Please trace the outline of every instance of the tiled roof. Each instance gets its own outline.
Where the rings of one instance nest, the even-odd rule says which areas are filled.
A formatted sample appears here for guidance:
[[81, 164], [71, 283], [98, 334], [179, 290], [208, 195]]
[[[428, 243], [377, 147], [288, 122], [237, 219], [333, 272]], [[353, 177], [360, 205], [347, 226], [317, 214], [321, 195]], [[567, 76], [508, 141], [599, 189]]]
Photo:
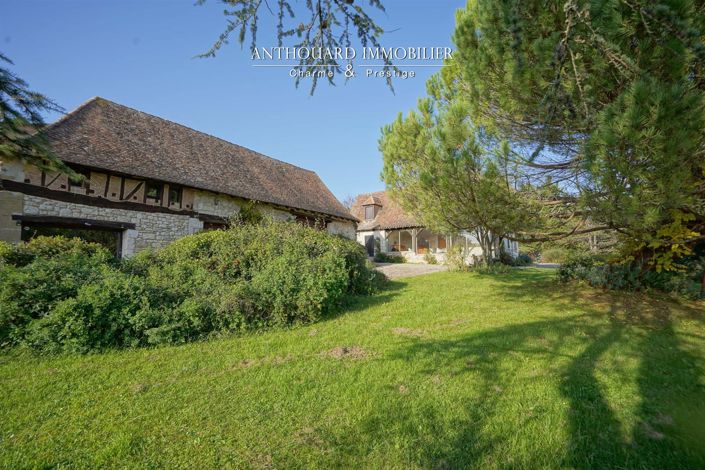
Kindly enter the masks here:
[[274, 159], [240, 146], [181, 125], [101, 98], [93, 98], [48, 127], [45, 132], [56, 154], [65, 162], [222, 193], [247, 199], [315, 212], [350, 220], [355, 220], [314, 172]]
[[[407, 213], [384, 191], [362, 194], [357, 196], [352, 206], [351, 213], [360, 220], [357, 230], [359, 231], [379, 229], [392, 229], [416, 227], [421, 226], [412, 215]], [[374, 204], [382, 206], [373, 220], [365, 220], [364, 206]]]
[[362, 205], [382, 205], [381, 199], [379, 197], [371, 196], [365, 200]]

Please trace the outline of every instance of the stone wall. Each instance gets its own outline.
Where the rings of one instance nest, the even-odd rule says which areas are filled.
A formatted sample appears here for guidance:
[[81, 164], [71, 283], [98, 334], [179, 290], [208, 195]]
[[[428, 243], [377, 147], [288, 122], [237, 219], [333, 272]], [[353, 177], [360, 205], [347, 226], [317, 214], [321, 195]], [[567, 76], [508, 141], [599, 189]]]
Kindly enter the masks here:
[[0, 241], [15, 243], [21, 241], [21, 227], [12, 218], [12, 214], [21, 214], [23, 211], [23, 195], [19, 193], [4, 191], [0, 191]]
[[265, 217], [269, 217], [274, 220], [281, 221], [290, 221], [296, 218], [291, 213], [269, 206], [263, 205], [257, 207]]
[[217, 216], [227, 218], [229, 218], [238, 213], [243, 202], [231, 196], [213, 193], [199, 190], [195, 190], [194, 194], [193, 209], [195, 212]]
[[355, 240], [356, 236], [356, 225], [352, 222], [330, 221], [327, 226], [327, 231], [332, 234], [339, 235], [352, 240]]
[[[227, 195], [213, 193], [206, 191], [196, 190], [194, 193], [194, 211], [203, 214], [207, 214], [222, 217], [227, 219], [237, 214], [243, 205], [247, 203], [245, 200]], [[269, 206], [265, 204], [260, 204], [255, 207], [266, 217], [270, 217], [275, 220], [286, 221], [295, 218], [289, 212]]]
[[[246, 201], [232, 196], [191, 188], [183, 188], [182, 202], [191, 214], [185, 214], [98, 207], [90, 205], [72, 203], [5, 190], [0, 190], [0, 240], [15, 243], [21, 240], [21, 224], [11, 218], [15, 214], [48, 216], [130, 223], [135, 224], [135, 229], [122, 231], [122, 256], [130, 256], [139, 251], [149, 248], [156, 249], [164, 246], [170, 242], [179, 238], [203, 230], [204, 223], [192, 213], [215, 216], [227, 219], [237, 214]], [[14, 159], [0, 160], [0, 178], [17, 182], [38, 185], [41, 179], [41, 172]], [[286, 210], [264, 204], [256, 206], [264, 216], [283, 221], [292, 220], [296, 217]], [[355, 223], [334, 221], [328, 224], [327, 232], [355, 239]], [[92, 180], [106, 175], [94, 174], [90, 184], [105, 185], [105, 181]], [[115, 201], [110, 190], [107, 199]], [[48, 189], [61, 190], [53, 187]], [[85, 192], [83, 188], [78, 189]]]
[[[160, 248], [181, 237], [195, 233], [203, 229], [203, 222], [196, 217], [189, 215], [98, 207], [61, 201], [8, 191], [0, 191], [0, 240], [12, 242], [20, 241], [21, 229], [18, 223], [12, 220], [12, 214], [53, 216], [130, 223], [135, 224], [135, 229], [123, 231], [122, 251], [123, 256], [130, 256], [137, 252], [149, 248]], [[239, 205], [237, 199], [222, 195], [211, 195], [207, 197], [201, 195], [195, 198], [194, 202], [198, 201], [199, 213], [228, 217], [239, 211]], [[355, 225], [351, 222], [334, 221], [328, 224], [328, 232], [355, 239]], [[294, 217], [286, 211], [267, 206], [261, 206], [262, 213], [278, 220], [290, 220]]]
[[135, 230], [128, 230], [123, 233], [123, 256], [129, 256], [139, 251], [149, 248], [159, 248], [181, 237], [198, 232], [203, 228], [203, 223], [195, 217], [186, 215], [137, 211], [123, 209], [103, 208], [65, 202], [28, 195], [24, 195], [24, 207], [23, 214], [66, 217], [131, 223], [135, 224]]

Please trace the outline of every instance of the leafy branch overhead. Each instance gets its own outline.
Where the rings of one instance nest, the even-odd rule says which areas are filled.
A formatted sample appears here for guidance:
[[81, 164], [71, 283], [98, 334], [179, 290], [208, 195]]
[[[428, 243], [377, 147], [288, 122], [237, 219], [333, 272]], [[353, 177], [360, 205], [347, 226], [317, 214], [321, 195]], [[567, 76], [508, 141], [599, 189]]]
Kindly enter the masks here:
[[13, 65], [11, 60], [0, 53], [0, 160], [12, 158], [17, 158], [45, 170], [59, 170], [68, 174], [73, 178], [78, 178], [77, 174], [71, 170], [54, 155], [40, 132], [46, 125], [41, 114], [48, 111], [63, 112], [62, 108], [44, 95], [29, 89], [28, 84], [6, 67]]
[[[381, 48], [380, 38], [384, 31], [369, 14], [368, 10], [386, 11], [381, 0], [368, 0], [367, 5], [363, 7], [360, 0], [306, 0], [302, 2], [291, 2], [287, 0], [220, 0], [225, 6], [224, 14], [227, 18], [227, 26], [209, 50], [198, 57], [213, 57], [235, 35], [241, 47], [248, 42], [250, 53], [254, 52], [260, 39], [258, 33], [262, 15], [275, 19], [277, 47], [285, 47], [285, 41], [291, 41], [287, 46], [299, 49], [317, 49], [330, 51], [352, 47], [356, 41], [364, 47]], [[311, 77], [311, 95], [315, 91], [320, 74], [332, 85], [335, 85], [335, 76], [340, 75], [345, 64], [352, 64], [352, 58], [344, 61], [327, 54], [313, 54], [296, 58], [298, 62], [291, 67], [297, 70], [295, 85], [298, 87], [302, 78]], [[390, 57], [382, 56], [384, 72], [390, 72], [394, 70]], [[387, 84], [393, 91], [391, 74], [387, 74]], [[203, 5], [207, 0], [198, 0], [197, 5]]]

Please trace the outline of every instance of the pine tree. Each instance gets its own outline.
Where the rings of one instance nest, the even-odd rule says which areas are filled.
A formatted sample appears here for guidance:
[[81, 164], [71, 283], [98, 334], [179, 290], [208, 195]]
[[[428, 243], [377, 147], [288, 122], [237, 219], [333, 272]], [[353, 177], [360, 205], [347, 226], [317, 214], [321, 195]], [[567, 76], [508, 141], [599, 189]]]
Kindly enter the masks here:
[[[7, 68], [0, 66], [0, 162], [10, 158], [18, 158], [43, 170], [62, 171], [75, 178], [79, 177], [53, 154], [41, 132], [45, 124], [41, 113], [48, 111], [63, 111], [58, 105], [40, 93], [29, 90], [27, 83]], [[0, 63], [12, 65], [11, 60], [0, 53]]]
[[534, 176], [550, 176], [579, 198], [579, 212], [594, 223], [618, 231], [626, 254], [647, 259], [658, 269], [677, 269], [677, 259], [690, 253], [693, 245], [705, 239], [705, 45], [705, 4], [693, 0], [639, 0], [547, 1], [473, 0], [458, 14], [455, 34], [457, 74], [444, 74], [468, 103], [468, 117], [478, 126], [512, 143], [513, 158]]
[[[367, 5], [360, 5], [366, 2], [350, 0], [307, 0], [300, 2], [292, 2], [288, 0], [277, 0], [273, 10], [267, 0], [220, 0], [226, 7], [223, 13], [228, 19], [226, 28], [208, 51], [199, 57], [213, 57], [220, 48], [228, 43], [232, 35], [236, 33], [239, 44], [243, 46], [249, 37], [249, 49], [251, 53], [257, 48], [259, 27], [262, 20], [262, 16], [276, 18], [276, 39], [278, 47], [284, 46], [284, 41], [290, 41], [293, 48], [316, 48], [331, 50], [350, 47], [355, 39], [363, 46], [381, 47], [380, 38], [384, 31], [371, 16], [372, 11], [386, 11], [381, 0], [367, 0]], [[299, 72], [311, 72], [311, 84], [310, 93], [314, 94], [318, 81], [318, 76], [315, 72], [331, 72], [326, 77], [330, 84], [335, 85], [334, 77], [343, 73], [343, 63], [335, 58], [319, 55], [302, 57], [294, 68]], [[398, 70], [392, 65], [391, 58], [384, 56], [383, 61], [383, 71], [392, 72]], [[391, 75], [386, 80], [388, 86], [393, 90]], [[302, 77], [298, 74], [294, 85], [299, 86]], [[207, 0], [198, 0], [197, 5], [204, 5]], [[347, 63], [352, 64], [351, 58]]]
[[427, 98], [419, 101], [418, 109], [405, 116], [399, 115], [396, 121], [383, 129], [380, 141], [380, 150], [384, 156], [383, 179], [392, 197], [426, 227], [442, 233], [459, 233], [463, 231], [473, 233], [482, 250], [484, 262], [490, 262], [500, 254], [494, 249], [502, 238], [513, 236], [516, 231], [535, 226], [541, 217], [536, 205], [532, 206], [522, 199], [505, 167], [506, 147], [502, 145], [494, 146], [483, 138], [482, 133], [466, 119], [466, 104], [459, 100], [445, 102]]

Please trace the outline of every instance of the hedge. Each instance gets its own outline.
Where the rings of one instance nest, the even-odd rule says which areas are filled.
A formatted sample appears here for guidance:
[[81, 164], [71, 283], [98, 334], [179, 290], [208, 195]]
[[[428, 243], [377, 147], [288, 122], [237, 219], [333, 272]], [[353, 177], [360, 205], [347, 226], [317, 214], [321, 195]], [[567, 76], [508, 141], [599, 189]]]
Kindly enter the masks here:
[[41, 237], [13, 247], [0, 246], [0, 343], [7, 345], [24, 345], [41, 352], [86, 352], [99, 349], [187, 342], [222, 333], [313, 322], [334, 311], [350, 296], [370, 294], [378, 288], [383, 276], [368, 266], [364, 248], [355, 242], [294, 223], [266, 221], [260, 224], [236, 225], [227, 230], [204, 232], [177, 240], [161, 250], [141, 253], [125, 261], [115, 261], [106, 250], [98, 245], [60, 237]]

